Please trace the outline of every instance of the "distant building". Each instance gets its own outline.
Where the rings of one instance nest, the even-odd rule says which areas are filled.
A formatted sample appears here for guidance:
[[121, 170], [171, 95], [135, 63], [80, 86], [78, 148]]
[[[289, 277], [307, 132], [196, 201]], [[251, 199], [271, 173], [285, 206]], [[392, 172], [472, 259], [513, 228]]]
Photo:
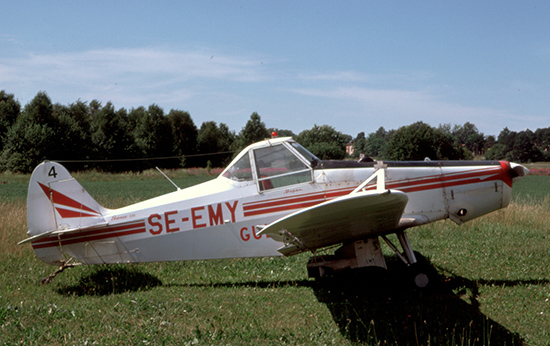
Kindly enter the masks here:
[[346, 144], [346, 153], [351, 156], [354, 152], [354, 146], [353, 142], [350, 142]]

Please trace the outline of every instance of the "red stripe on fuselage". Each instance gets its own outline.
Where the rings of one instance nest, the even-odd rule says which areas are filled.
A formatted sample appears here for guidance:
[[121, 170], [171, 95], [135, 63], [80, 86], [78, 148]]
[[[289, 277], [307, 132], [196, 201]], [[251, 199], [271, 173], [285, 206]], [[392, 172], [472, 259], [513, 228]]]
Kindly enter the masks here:
[[348, 194], [349, 192], [353, 191], [353, 188], [348, 188], [346, 189], [331, 190], [327, 191], [301, 195], [297, 197], [273, 199], [266, 201], [247, 203], [243, 205], [244, 216], [246, 217], [287, 210], [304, 208], [318, 204], [330, 199]]
[[[466, 185], [489, 181], [502, 180], [506, 183], [501, 167], [493, 167], [489, 168], [481, 168], [473, 170], [414, 178], [386, 182], [386, 188], [390, 189], [399, 190], [408, 193]], [[288, 211], [313, 206], [333, 198], [342, 196], [351, 192], [354, 188], [349, 189], [329, 190], [324, 193], [306, 194], [292, 198], [280, 198], [264, 201], [250, 203], [243, 205], [244, 216], [246, 217], [267, 214], [284, 211]], [[376, 183], [368, 184], [365, 190], [376, 190]]]
[[127, 224], [124, 224], [115, 226], [92, 229], [80, 232], [76, 232], [58, 236], [56, 235], [41, 239], [32, 242], [32, 247], [35, 249], [67, 245], [78, 243], [117, 237], [128, 235], [144, 233], [146, 232], [145, 223], [144, 219], [139, 221]]
[[[385, 188], [392, 189], [396, 189], [405, 192], [414, 192], [434, 189], [448, 187], [472, 184], [478, 183], [486, 181], [501, 180], [500, 168], [494, 168], [487, 170], [477, 170], [473, 172], [460, 172], [435, 176], [426, 177], [417, 179], [411, 179], [389, 182], [388, 181]], [[376, 186], [369, 186], [366, 190], [374, 190]]]

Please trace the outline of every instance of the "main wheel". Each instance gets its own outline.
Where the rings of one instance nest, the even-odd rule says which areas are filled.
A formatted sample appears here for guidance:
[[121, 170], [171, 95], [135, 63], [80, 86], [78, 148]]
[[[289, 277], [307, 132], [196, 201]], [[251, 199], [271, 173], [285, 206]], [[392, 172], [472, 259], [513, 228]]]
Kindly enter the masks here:
[[431, 281], [429, 275], [423, 272], [418, 272], [420, 273], [415, 274], [413, 280], [413, 284], [414, 284], [416, 288], [423, 289], [428, 287]]
[[434, 287], [438, 282], [438, 275], [437, 271], [425, 257], [419, 253], [415, 251], [414, 253], [417, 260], [418, 261], [407, 268], [409, 272], [410, 281], [413, 286], [418, 289], [425, 290]]

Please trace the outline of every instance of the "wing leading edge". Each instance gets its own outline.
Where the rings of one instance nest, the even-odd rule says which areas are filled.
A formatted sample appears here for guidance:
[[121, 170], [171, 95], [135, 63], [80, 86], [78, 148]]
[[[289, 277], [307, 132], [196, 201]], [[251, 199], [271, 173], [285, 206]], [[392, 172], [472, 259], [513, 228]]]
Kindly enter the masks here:
[[287, 256], [336, 244], [368, 238], [386, 233], [399, 227], [399, 223], [408, 200], [406, 194], [400, 191], [391, 190], [382, 191], [358, 191], [299, 211], [282, 218], [268, 225], [258, 233], [265, 234], [286, 245], [277, 250]]

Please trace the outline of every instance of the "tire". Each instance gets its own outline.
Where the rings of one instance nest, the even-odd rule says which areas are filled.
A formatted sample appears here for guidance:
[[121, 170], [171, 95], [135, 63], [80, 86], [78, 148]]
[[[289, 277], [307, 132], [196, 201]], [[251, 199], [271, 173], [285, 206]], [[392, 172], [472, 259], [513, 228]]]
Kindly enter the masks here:
[[424, 290], [428, 290], [436, 286], [439, 282], [439, 275], [436, 270], [433, 266], [424, 256], [419, 253], [415, 251], [414, 253], [417, 260], [417, 262], [406, 269], [409, 271], [409, 281], [415, 289]]

